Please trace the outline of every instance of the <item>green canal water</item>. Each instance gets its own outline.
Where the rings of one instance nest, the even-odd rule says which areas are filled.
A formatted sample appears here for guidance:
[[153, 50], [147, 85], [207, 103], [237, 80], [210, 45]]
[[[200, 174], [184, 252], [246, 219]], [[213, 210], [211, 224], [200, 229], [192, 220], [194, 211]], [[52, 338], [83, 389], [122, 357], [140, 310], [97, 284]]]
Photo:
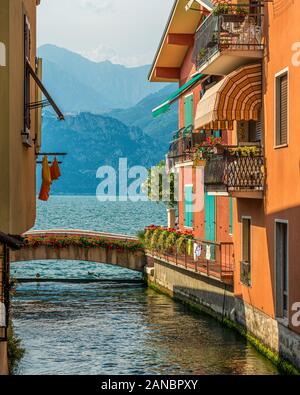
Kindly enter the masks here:
[[[118, 283], [117, 279], [128, 280], [140, 280], [140, 274], [112, 266], [82, 262], [49, 261], [20, 263], [12, 265], [12, 276], [19, 278], [34, 278], [38, 272], [42, 278], [63, 279], [102, 279], [102, 283], [27, 283], [19, 284], [13, 300], [13, 315], [16, 334], [21, 338], [26, 353], [19, 367], [18, 374], [272, 374], [278, 374], [276, 368], [235, 332], [222, 326], [212, 318], [190, 312], [187, 308], [165, 296], [146, 288], [142, 282], [132, 283]], [[149, 223], [165, 224], [165, 207], [151, 203], [100, 203], [93, 197], [52, 197], [47, 204], [39, 203], [36, 227], [40, 229], [55, 228], [79, 228], [133, 234]]]

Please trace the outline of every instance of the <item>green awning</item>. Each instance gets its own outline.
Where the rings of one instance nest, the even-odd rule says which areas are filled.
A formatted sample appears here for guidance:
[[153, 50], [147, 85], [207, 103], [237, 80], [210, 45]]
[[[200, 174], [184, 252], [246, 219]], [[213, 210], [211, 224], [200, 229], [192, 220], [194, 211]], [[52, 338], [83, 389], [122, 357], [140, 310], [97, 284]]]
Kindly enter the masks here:
[[152, 110], [152, 113], [153, 117], [157, 117], [162, 114], [168, 111], [169, 110], [172, 103], [179, 99], [179, 98], [185, 91], [189, 89], [199, 81], [204, 75], [202, 74], [198, 74], [182, 86], [176, 91], [160, 105]]

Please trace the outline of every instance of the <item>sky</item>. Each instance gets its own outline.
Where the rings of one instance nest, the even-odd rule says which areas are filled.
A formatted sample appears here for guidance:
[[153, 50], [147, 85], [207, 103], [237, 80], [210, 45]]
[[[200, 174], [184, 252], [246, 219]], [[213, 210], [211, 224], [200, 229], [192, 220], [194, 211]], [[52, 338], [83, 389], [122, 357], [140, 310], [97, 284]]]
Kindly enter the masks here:
[[90, 59], [96, 61], [110, 60], [111, 62], [133, 67], [152, 63], [153, 58], [161, 37], [174, 0], [42, 0], [38, 10], [38, 45], [53, 44], [81, 54]]

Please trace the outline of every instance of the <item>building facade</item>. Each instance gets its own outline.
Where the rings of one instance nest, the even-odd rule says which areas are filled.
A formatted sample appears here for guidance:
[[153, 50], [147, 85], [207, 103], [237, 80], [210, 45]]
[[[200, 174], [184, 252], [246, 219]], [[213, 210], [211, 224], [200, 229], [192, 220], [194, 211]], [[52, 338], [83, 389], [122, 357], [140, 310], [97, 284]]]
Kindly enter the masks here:
[[[300, 278], [299, 253], [300, 229], [299, 136], [297, 129], [299, 113], [296, 109], [300, 99], [297, 92], [300, 74], [299, 38], [300, 34], [297, 17], [300, 13], [300, 3], [290, 0], [261, 1], [257, 0], [242, 1], [176, 0], [149, 75], [149, 81], [179, 82], [181, 88], [176, 97], [179, 101], [179, 127], [170, 146], [169, 158], [173, 167], [180, 174], [179, 228], [192, 230], [195, 238], [210, 243], [233, 243], [233, 276], [234, 314], [230, 317], [245, 327], [268, 347], [300, 368]], [[164, 103], [153, 111], [155, 116], [164, 111]], [[219, 265], [223, 264], [221, 258], [213, 254], [208, 260], [220, 260]], [[195, 206], [200, 195], [203, 202], [200, 208]]]
[[[0, 231], [5, 234], [20, 235], [32, 228], [35, 222], [36, 214], [36, 161], [40, 151], [41, 143], [41, 108], [46, 105], [52, 105], [59, 119], [64, 118], [41, 82], [42, 60], [37, 58], [36, 43], [36, 13], [40, 0], [0, 0], [0, 166], [2, 170], [0, 180]], [[14, 243], [4, 243], [0, 245], [1, 255], [0, 264], [1, 316], [5, 317], [9, 308], [9, 297], [4, 297], [7, 293], [7, 268], [9, 268], [9, 248], [14, 246]], [[8, 319], [2, 320], [6, 327], [1, 329], [0, 356], [0, 373], [7, 373], [6, 343]]]

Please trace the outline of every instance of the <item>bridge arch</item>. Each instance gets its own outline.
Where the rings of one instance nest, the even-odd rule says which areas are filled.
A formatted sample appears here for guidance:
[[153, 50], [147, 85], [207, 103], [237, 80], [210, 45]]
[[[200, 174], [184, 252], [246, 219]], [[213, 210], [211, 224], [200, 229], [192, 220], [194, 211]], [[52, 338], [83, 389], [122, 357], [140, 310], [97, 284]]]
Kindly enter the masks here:
[[[59, 260], [71, 261], [85, 261], [113, 265], [140, 272], [143, 272], [146, 265], [146, 257], [142, 248], [139, 248], [139, 243], [137, 238], [124, 235], [78, 230], [49, 230], [45, 231], [34, 231], [24, 234], [25, 239], [31, 242], [20, 249], [11, 253], [11, 262]], [[55, 242], [62, 245], [59, 248], [51, 243]], [[81, 240], [87, 245], [81, 245], [77, 240]], [[69, 242], [71, 238], [77, 242]], [[88, 247], [89, 241], [92, 246]]]

